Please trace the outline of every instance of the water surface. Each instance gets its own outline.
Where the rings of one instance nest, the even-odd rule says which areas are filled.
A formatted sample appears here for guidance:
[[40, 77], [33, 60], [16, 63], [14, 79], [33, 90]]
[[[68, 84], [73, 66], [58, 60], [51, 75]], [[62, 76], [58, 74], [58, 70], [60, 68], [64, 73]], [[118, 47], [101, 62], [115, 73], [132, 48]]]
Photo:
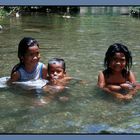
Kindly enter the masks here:
[[96, 88], [97, 78], [99, 70], [103, 70], [103, 61], [105, 52], [110, 45], [116, 42], [124, 43], [131, 50], [133, 57], [133, 65], [132, 69], [135, 73], [138, 81], [140, 81], [139, 66], [140, 68], [140, 44], [139, 40], [140, 34], [140, 20], [129, 16], [130, 15], [122, 15], [119, 13], [108, 12], [105, 10], [100, 13], [101, 9], [95, 9], [100, 12], [93, 13], [95, 12], [74, 15], [70, 18], [63, 18], [62, 15], [54, 14], [49, 15], [41, 14], [24, 15], [18, 18], [12, 17], [10, 18], [0, 19], [0, 23], [4, 28], [0, 33], [0, 77], [9, 76], [12, 68], [18, 62], [17, 53], [17, 46], [20, 40], [25, 36], [31, 36], [37, 39], [40, 45], [41, 57], [41, 61], [46, 64], [50, 58], [59, 57], [65, 59], [67, 68], [67, 73], [72, 76], [86, 81], [86, 84], [76, 84], [70, 83], [69, 88], [66, 92], [70, 96], [70, 100], [66, 103], [62, 103], [56, 100], [55, 100], [49, 104], [42, 106], [35, 106], [34, 102], [36, 98], [33, 94], [28, 91], [19, 89], [3, 88], [0, 89], [0, 132], [3, 133], [100, 133], [104, 132], [109, 133], [140, 133], [140, 126], [139, 122], [140, 118], [140, 99], [139, 92], [133, 100], [129, 102], [119, 102], [108, 96]]

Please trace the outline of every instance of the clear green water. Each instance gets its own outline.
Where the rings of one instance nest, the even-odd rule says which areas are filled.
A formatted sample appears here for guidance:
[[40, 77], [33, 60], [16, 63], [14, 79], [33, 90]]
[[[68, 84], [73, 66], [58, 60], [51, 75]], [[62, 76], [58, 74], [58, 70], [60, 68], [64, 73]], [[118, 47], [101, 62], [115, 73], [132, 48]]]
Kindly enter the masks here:
[[128, 102], [119, 102], [110, 97], [108, 97], [96, 87], [98, 71], [103, 69], [103, 61], [105, 52], [110, 44], [117, 42], [125, 44], [132, 51], [133, 59], [133, 66], [132, 70], [136, 73], [137, 81], [140, 81], [140, 76], [139, 72], [140, 64], [140, 43], [139, 39], [140, 35], [140, 20], [133, 18], [128, 15], [124, 15], [109, 13], [105, 12], [101, 14], [99, 12], [95, 14], [81, 14], [73, 16], [69, 19], [64, 18], [60, 15], [30, 15], [22, 16], [19, 18], [12, 18], [0, 19], [0, 23], [4, 29], [0, 33], [0, 77], [9, 76], [12, 68], [18, 61], [17, 56], [17, 46], [20, 40], [25, 36], [31, 36], [37, 39], [41, 48], [41, 61], [46, 64], [50, 58], [56, 57], [60, 57], [65, 59], [67, 67], [67, 73], [72, 76], [87, 81], [87, 84], [71, 84], [67, 92], [69, 94], [70, 98], [69, 102], [63, 103], [55, 100], [49, 104], [42, 106], [35, 106], [34, 102], [36, 99], [34, 95], [20, 89], [10, 89], [8, 88], [0, 89], [0, 133], [100, 133], [104, 131], [114, 133], [140, 133], [140, 126], [139, 122], [140, 118], [140, 91], [132, 101]]

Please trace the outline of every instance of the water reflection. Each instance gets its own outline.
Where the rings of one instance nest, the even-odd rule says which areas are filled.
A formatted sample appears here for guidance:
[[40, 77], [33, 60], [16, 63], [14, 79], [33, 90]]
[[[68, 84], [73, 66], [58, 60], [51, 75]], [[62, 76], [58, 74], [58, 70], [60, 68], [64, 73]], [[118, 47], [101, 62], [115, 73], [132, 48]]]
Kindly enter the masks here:
[[119, 102], [101, 92], [99, 89], [95, 88], [97, 80], [98, 71], [103, 69], [103, 64], [104, 54], [109, 45], [118, 42], [125, 44], [132, 52], [134, 64], [132, 69], [135, 73], [138, 81], [140, 81], [139, 66], [140, 68], [139, 58], [140, 60], [139, 52], [140, 48], [139, 39], [140, 31], [138, 30], [140, 27], [139, 20], [126, 15], [120, 15], [119, 8], [103, 8], [102, 7], [91, 8], [89, 13], [82, 12], [78, 15], [74, 15], [70, 18], [63, 18], [62, 15], [53, 14], [49, 15], [24, 15], [18, 18], [8, 18], [0, 20], [0, 24], [3, 25], [4, 29], [0, 34], [1, 45], [0, 46], [0, 71], [1, 69], [0, 77], [9, 76], [12, 68], [18, 61], [17, 54], [17, 46], [20, 40], [25, 36], [31, 36], [37, 39], [41, 48], [41, 61], [46, 64], [50, 58], [56, 57], [60, 57], [65, 59], [68, 74], [72, 76], [86, 81], [86, 84], [71, 84], [69, 90], [67, 91], [70, 96], [70, 100], [65, 104], [55, 100], [49, 104], [42, 106], [34, 106], [34, 101], [36, 97], [26, 91], [18, 89], [14, 90], [9, 88], [0, 89], [0, 107], [1, 111], [0, 120], [0, 132], [3, 133], [103, 133], [140, 133], [139, 121], [140, 113], [139, 91], [135, 98], [130, 102]]

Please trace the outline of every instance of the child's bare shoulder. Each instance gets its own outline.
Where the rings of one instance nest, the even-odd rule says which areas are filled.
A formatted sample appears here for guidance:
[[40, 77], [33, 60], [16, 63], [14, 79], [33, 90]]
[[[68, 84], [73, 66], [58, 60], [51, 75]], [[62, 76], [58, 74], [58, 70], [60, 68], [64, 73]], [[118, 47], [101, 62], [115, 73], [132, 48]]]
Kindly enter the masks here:
[[73, 77], [67, 76], [66, 77], [65, 75], [64, 80], [67, 80], [68, 81], [73, 79]]

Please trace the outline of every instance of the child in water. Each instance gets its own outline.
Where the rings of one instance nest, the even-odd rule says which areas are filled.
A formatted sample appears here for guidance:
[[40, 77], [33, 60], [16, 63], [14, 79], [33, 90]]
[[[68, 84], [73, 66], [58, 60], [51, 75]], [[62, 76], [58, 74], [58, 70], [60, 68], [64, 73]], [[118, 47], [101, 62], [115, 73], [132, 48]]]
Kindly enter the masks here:
[[49, 59], [48, 66], [48, 75], [47, 79], [48, 79], [50, 85], [56, 85], [65, 86], [71, 78], [72, 77], [67, 76], [66, 73], [66, 65], [64, 60], [59, 58], [54, 58], [50, 60]]
[[[52, 97], [59, 95], [57, 94], [61, 92], [66, 88], [67, 88], [66, 86], [72, 78], [66, 75], [66, 68], [65, 61], [62, 59], [58, 58], [54, 58], [50, 60], [49, 59], [48, 66], [48, 75], [47, 80], [50, 82], [45, 86], [43, 87], [43, 91], [50, 93], [50, 95], [53, 95], [50, 97], [54, 96]], [[64, 96], [59, 98], [61, 100], [67, 100], [68, 98]]]
[[125, 45], [119, 43], [115, 43], [109, 47], [105, 55], [104, 64], [104, 65], [106, 69], [100, 72], [99, 71], [98, 80], [98, 84], [97, 82], [98, 87], [102, 89], [104, 91], [112, 95], [121, 100], [129, 100], [133, 98], [133, 97], [136, 93], [136, 81], [134, 73], [131, 71], [130, 70], [130, 69], [132, 65], [132, 58], [131, 53]]
[[21, 81], [19, 82], [25, 81], [41, 79], [46, 79], [47, 77], [47, 69], [46, 65], [40, 62], [39, 63], [40, 57], [39, 45], [38, 43], [34, 38], [28, 37], [24, 37], [20, 42], [18, 46], [18, 53], [19, 63], [13, 67], [11, 74], [10, 80], [7, 82], [10, 83], [17, 81]]

